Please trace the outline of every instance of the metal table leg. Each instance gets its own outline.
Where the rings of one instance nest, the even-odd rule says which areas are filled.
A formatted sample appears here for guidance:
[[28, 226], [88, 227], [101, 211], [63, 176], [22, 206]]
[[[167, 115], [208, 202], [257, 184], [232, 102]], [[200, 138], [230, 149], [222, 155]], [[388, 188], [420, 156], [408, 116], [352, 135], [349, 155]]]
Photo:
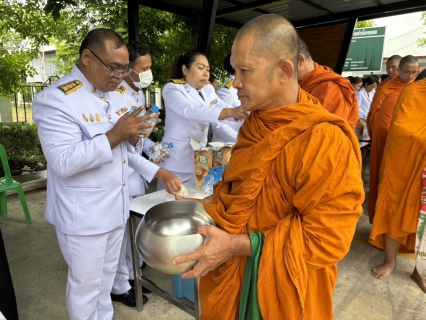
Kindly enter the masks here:
[[135, 243], [135, 236], [137, 225], [137, 217], [131, 215], [129, 220], [130, 238], [132, 253], [132, 258], [134, 277], [134, 284], [136, 303], [136, 310], [140, 313], [143, 309], [143, 303], [142, 284], [142, 280], [140, 267], [139, 262], [139, 254], [137, 251]]

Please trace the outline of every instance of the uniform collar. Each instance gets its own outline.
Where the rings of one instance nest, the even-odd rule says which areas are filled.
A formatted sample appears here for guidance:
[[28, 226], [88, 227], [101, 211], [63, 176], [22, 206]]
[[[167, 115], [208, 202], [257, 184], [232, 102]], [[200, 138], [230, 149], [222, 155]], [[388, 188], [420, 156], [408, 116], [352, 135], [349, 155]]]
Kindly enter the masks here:
[[139, 91], [134, 90], [127, 82], [123, 80], [121, 84], [123, 86], [126, 88], [126, 94], [127, 94], [135, 98], [142, 94], [142, 90], [137, 90]]

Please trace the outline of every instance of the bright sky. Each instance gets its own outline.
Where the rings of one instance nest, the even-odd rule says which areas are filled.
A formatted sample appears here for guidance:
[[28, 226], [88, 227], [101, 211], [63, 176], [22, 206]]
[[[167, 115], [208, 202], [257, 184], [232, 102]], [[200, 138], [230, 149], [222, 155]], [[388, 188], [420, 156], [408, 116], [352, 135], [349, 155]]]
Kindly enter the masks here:
[[421, 18], [422, 12], [417, 12], [408, 14], [401, 15], [388, 17], [384, 18], [374, 19], [375, 25], [376, 27], [382, 26], [386, 26], [386, 38], [389, 39], [393, 38], [397, 36], [418, 28], [422, 26]]

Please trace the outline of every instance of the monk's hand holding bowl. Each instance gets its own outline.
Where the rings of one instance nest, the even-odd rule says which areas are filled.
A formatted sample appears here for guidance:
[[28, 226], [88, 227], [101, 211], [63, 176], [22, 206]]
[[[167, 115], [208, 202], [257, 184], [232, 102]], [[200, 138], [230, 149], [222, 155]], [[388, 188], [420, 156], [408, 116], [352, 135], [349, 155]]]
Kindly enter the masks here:
[[177, 265], [183, 263], [191, 261], [199, 261], [192, 270], [182, 274], [182, 278], [185, 279], [193, 278], [203, 276], [217, 268], [234, 256], [251, 256], [251, 244], [248, 235], [242, 234], [230, 234], [215, 226], [198, 226], [197, 232], [205, 236], [205, 241], [203, 246], [199, 249], [193, 252], [173, 258], [173, 264]]

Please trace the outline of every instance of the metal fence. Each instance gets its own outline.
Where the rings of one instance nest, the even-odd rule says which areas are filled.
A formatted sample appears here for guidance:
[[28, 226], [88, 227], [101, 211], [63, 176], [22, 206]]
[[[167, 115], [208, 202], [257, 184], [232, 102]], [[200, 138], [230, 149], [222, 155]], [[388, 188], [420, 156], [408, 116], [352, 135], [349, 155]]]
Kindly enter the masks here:
[[13, 122], [19, 122], [32, 123], [32, 102], [36, 94], [37, 94], [44, 89], [54, 82], [60, 78], [57, 76], [50, 76], [45, 82], [41, 84], [27, 85], [22, 92], [12, 94], [11, 99], [12, 104]]

